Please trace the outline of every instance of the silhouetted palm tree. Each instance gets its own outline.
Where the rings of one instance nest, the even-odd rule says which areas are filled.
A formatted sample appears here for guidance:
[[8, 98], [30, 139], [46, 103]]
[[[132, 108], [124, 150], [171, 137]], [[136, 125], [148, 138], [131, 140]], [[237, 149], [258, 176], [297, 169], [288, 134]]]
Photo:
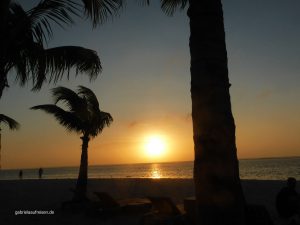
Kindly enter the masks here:
[[[35, 110], [39, 109], [54, 116], [58, 122], [68, 130], [82, 135], [82, 149], [80, 167], [76, 188], [74, 199], [78, 200], [84, 200], [86, 197], [88, 170], [88, 144], [90, 139], [95, 137], [102, 132], [103, 128], [110, 125], [113, 120], [112, 116], [108, 113], [100, 110], [97, 98], [91, 90], [80, 85], [77, 93], [65, 87], [59, 87], [52, 89], [52, 93], [55, 104], [39, 105], [30, 108]], [[56, 105], [59, 102], [63, 103], [68, 109], [66, 110]]]
[[2, 168], [1, 159], [1, 123], [3, 123], [9, 127], [9, 129], [14, 130], [20, 129], [19, 128], [20, 126], [18, 122], [11, 118], [2, 114], [0, 114], [0, 169]]
[[[8, 86], [8, 75], [14, 75], [21, 86], [31, 80], [33, 84], [33, 90], [39, 90], [45, 81], [52, 82], [56, 82], [67, 72], [68, 79], [71, 67], [76, 69], [76, 74], [84, 72], [88, 74], [91, 79], [96, 77], [101, 71], [101, 64], [96, 52], [85, 48], [73, 46], [69, 46], [46, 49], [45, 46], [53, 34], [52, 29], [53, 23], [63, 27], [73, 23], [72, 16], [80, 16], [83, 10], [86, 15], [92, 19], [94, 25], [103, 22], [115, 13], [121, 6], [122, 0], [84, 0], [77, 2], [69, 0], [43, 0], [35, 7], [27, 11], [22, 8], [22, 6], [9, 0], [0, 0], [0, 7], [0, 98], [1, 98], [4, 88]], [[81, 1], [84, 5], [79, 4]]]
[[[231, 109], [230, 93], [229, 92], [230, 85], [228, 75], [228, 68], [227, 55], [223, 17], [223, 12], [221, 0], [161, 0], [161, 9], [171, 16], [178, 8], [184, 9], [188, 5], [187, 14], [190, 20], [190, 40], [189, 44], [190, 48], [191, 62], [190, 68], [191, 76], [191, 90], [194, 148], [195, 159], [194, 164], [194, 176], [196, 199], [198, 210], [198, 224], [204, 225], [211, 224], [221, 224], [240, 225], [245, 223], [245, 202], [243, 192], [240, 183], [236, 144], [235, 141], [235, 124]], [[151, 0], [143, 0], [149, 4]]]

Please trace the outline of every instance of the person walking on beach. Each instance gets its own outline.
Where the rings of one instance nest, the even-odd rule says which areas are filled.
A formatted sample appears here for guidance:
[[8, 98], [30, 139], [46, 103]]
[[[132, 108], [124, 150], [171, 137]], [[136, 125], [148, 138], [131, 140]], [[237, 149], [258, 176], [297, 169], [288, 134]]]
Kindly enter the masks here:
[[280, 216], [284, 218], [290, 218], [297, 215], [300, 215], [300, 197], [296, 190], [296, 184], [297, 182], [295, 178], [291, 177], [287, 179], [287, 186], [282, 188], [278, 194], [277, 193], [276, 201], [276, 205], [277, 211]]
[[41, 168], [39, 168], [38, 172], [39, 176], [39, 179], [41, 179], [43, 174], [43, 169]]
[[21, 169], [19, 172], [19, 179], [22, 179], [23, 177], [23, 171]]

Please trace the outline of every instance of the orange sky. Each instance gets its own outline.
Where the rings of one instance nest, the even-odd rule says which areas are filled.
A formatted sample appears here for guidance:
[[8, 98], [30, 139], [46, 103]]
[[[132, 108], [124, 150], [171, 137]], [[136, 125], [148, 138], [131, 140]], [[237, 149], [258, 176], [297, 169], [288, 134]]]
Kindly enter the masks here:
[[[193, 160], [193, 149], [191, 119], [188, 115], [168, 115], [160, 118], [128, 121], [120, 121], [116, 120], [109, 128], [105, 128], [102, 134], [90, 141], [89, 150], [89, 161], [90, 165], [107, 164], [138, 163], [150, 162], [183, 161]], [[27, 123], [21, 125], [25, 126], [28, 125], [34, 120], [36, 124], [42, 123], [47, 120], [48, 127], [33, 126], [29, 129], [22, 129], [17, 132], [9, 132], [5, 130], [3, 133], [2, 156], [2, 163], [5, 168], [21, 168], [67, 166], [75, 166], [79, 164], [81, 145], [81, 141], [78, 135], [74, 134], [68, 133], [51, 118], [43, 113], [34, 112], [36, 117]], [[237, 128], [237, 138], [238, 154], [240, 158], [292, 156], [298, 155], [299, 144], [297, 134], [289, 124], [279, 123], [276, 126], [270, 121], [265, 120], [265, 124], [256, 124], [252, 121], [240, 122]], [[151, 135], [159, 135], [163, 136], [166, 143], [166, 148], [165, 153], [161, 156], [151, 157], [146, 153], [145, 144], [145, 138]], [[283, 134], [287, 130], [291, 130], [289, 135]]]

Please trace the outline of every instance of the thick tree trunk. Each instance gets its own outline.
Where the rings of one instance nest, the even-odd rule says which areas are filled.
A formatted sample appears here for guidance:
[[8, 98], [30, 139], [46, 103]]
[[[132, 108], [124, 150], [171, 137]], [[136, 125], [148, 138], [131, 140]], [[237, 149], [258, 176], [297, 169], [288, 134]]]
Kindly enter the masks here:
[[241, 225], [245, 223], [245, 202], [243, 193], [240, 182], [238, 161], [236, 152], [235, 135], [235, 126], [231, 108], [229, 89], [230, 85], [228, 76], [227, 55], [225, 40], [225, 35], [221, 0], [189, 0], [188, 15], [190, 19], [190, 28], [191, 32], [190, 41], [191, 67], [191, 86], [192, 108], [195, 159], [194, 164], [194, 176], [197, 210], [197, 224], [206, 225]]
[[7, 72], [3, 72], [5, 71], [4, 67], [5, 63], [4, 63], [6, 55], [7, 49], [7, 45], [5, 36], [7, 35], [6, 29], [7, 23], [7, 16], [8, 16], [10, 0], [1, 0], [0, 3], [0, 49], [0, 99], [1, 99], [3, 92], [4, 88], [7, 87], [8, 87], [7, 82]]
[[0, 171], [2, 168], [2, 156], [1, 153], [2, 155], [1, 148], [1, 126], [0, 128]]
[[75, 193], [74, 200], [79, 201], [83, 201], [87, 199], [86, 192], [87, 192], [87, 188], [88, 170], [88, 144], [89, 140], [90, 140], [88, 136], [84, 135], [85, 136], [81, 137], [82, 141], [82, 149], [80, 166], [79, 175], [77, 181]]

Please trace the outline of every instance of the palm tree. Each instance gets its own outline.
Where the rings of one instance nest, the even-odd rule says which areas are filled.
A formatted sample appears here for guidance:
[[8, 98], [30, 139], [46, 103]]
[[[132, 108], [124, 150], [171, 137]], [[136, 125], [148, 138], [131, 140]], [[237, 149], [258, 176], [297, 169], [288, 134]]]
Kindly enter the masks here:
[[[245, 201], [239, 177], [239, 169], [235, 139], [235, 124], [231, 109], [231, 105], [229, 89], [231, 85], [228, 76], [228, 64], [223, 17], [223, 12], [221, 0], [161, 0], [161, 9], [171, 16], [178, 8], [183, 9], [188, 6], [187, 14], [190, 22], [190, 38], [189, 42], [191, 59], [191, 67], [190, 65], [191, 79], [192, 115], [193, 125], [194, 151], [195, 158], [194, 163], [194, 176], [197, 211], [197, 224], [205, 225], [218, 224], [223, 224], [238, 225], [245, 224]], [[143, 1], [149, 4], [150, 0]]]
[[[3, 123], [9, 127], [9, 129], [14, 130], [15, 130], [19, 129], [20, 126], [18, 122], [13, 119], [9, 117], [4, 115], [5, 114], [0, 114], [0, 126], [2, 122]], [[2, 168], [1, 161], [1, 125], [0, 128], [0, 169]]]
[[[85, 200], [86, 198], [88, 171], [88, 144], [90, 139], [95, 137], [102, 132], [103, 128], [110, 125], [113, 120], [112, 116], [108, 113], [100, 110], [97, 98], [91, 90], [83, 86], [79, 86], [77, 93], [65, 87], [59, 87], [52, 89], [52, 93], [54, 101], [54, 104], [38, 105], [30, 108], [34, 110], [40, 109], [54, 116], [57, 121], [69, 131], [78, 133], [82, 135], [82, 149], [80, 167], [75, 193], [74, 200]], [[65, 105], [67, 109], [66, 110], [56, 105], [60, 102]]]
[[[75, 68], [76, 74], [81, 73], [87, 73], [93, 80], [101, 71], [101, 64], [96, 52], [85, 48], [73, 46], [68, 46], [46, 49], [45, 47], [53, 35], [52, 28], [53, 24], [57, 24], [62, 27], [73, 23], [72, 16], [80, 16], [83, 6], [77, 2], [68, 0], [43, 0], [35, 7], [27, 11], [22, 8], [22, 6], [9, 0], [1, 0], [0, 3], [0, 89], [0, 98], [1, 98], [4, 88], [9, 87], [8, 82], [8, 76], [15, 75], [15, 80], [17, 80], [21, 86], [31, 81], [33, 85], [33, 90], [39, 90], [44, 82], [46, 81], [55, 83], [62, 78], [65, 73], [68, 79], [71, 68]], [[84, 3], [85, 10], [85, 14], [92, 19], [93, 24], [105, 22], [106, 19], [115, 14], [121, 6], [121, 0], [83, 0], [79, 2]]]

